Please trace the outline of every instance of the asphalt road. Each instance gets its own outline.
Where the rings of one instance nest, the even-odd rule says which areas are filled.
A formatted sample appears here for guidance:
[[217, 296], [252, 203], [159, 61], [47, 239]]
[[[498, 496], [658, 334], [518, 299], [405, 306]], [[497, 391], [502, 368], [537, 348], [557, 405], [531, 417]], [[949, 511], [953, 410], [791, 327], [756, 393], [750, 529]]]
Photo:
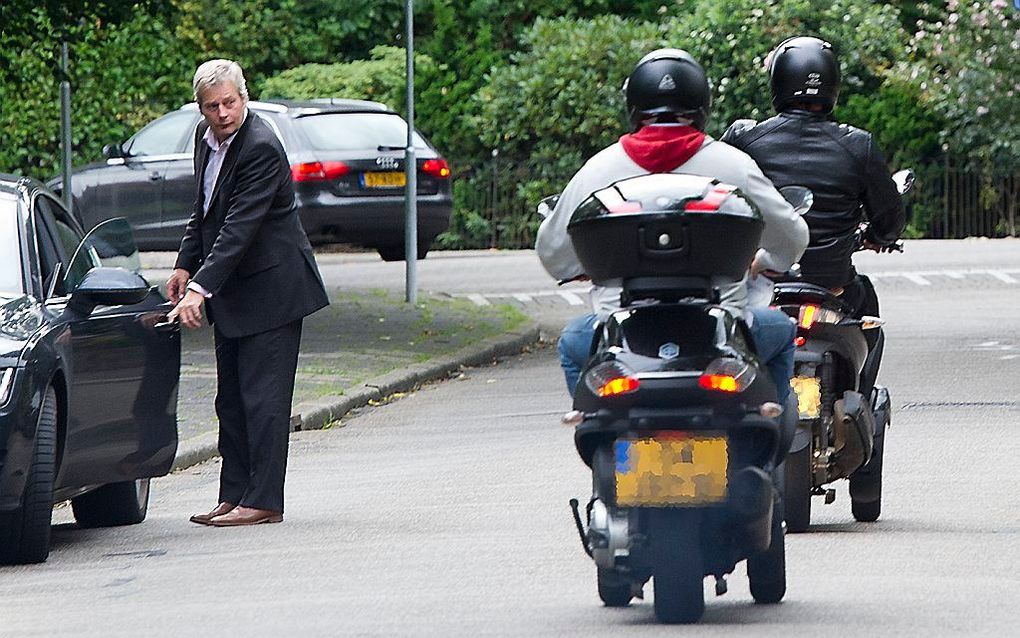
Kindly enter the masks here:
[[[889, 337], [881, 380], [891, 388], [894, 411], [887, 447], [884, 517], [870, 526], [852, 521], [844, 482], [834, 505], [814, 504], [812, 532], [788, 537], [789, 592], [783, 604], [765, 608], [752, 604], [741, 566], [730, 580], [730, 594], [709, 597], [703, 624], [693, 628], [654, 625], [650, 598], [621, 611], [601, 608], [594, 591], [594, 568], [580, 548], [567, 507], [568, 497], [586, 497], [591, 478], [573, 452], [571, 432], [556, 423], [568, 403], [553, 351], [545, 347], [494, 367], [469, 370], [463, 379], [430, 386], [391, 404], [361, 412], [338, 429], [295, 434], [290, 457], [286, 522], [248, 529], [213, 529], [190, 525], [186, 517], [214, 504], [218, 466], [214, 461], [154, 482], [149, 518], [142, 526], [84, 531], [65, 523], [55, 530], [54, 551], [45, 565], [0, 569], [0, 636], [174, 636], [199, 634], [332, 636], [750, 635], [1013, 635], [1020, 592], [1020, 518], [1016, 495], [1020, 492], [1020, 282], [1020, 242], [957, 243], [937, 256], [909, 246], [907, 255], [875, 256], [888, 276], [876, 277]], [[506, 259], [519, 294], [552, 288], [524, 271], [524, 255], [438, 257], [482, 283], [503, 276], [494, 262]], [[552, 323], [578, 310], [559, 295], [512, 301]], [[344, 278], [375, 269], [375, 286], [394, 265], [339, 256], [335, 266]], [[512, 288], [448, 290], [493, 299]]]

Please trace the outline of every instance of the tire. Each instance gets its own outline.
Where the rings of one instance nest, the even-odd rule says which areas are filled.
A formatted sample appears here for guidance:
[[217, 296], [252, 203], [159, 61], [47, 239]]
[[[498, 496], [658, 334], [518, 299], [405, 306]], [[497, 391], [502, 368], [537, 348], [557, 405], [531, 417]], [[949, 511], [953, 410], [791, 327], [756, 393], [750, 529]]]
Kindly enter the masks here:
[[650, 517], [654, 565], [652, 570], [655, 615], [660, 622], [670, 624], [688, 624], [698, 622], [703, 615], [705, 606], [703, 585], [704, 577], [703, 557], [700, 545], [699, 520], [695, 513], [672, 510], [658, 510]]
[[149, 496], [150, 478], [109, 484], [72, 500], [72, 510], [79, 527], [91, 528], [130, 525], [141, 523], [146, 518]]
[[[390, 245], [376, 247], [378, 253], [383, 261], [388, 262], [405, 261], [406, 251], [404, 244]], [[431, 242], [419, 242], [417, 249], [417, 259], [421, 260], [425, 259], [430, 248]]]
[[882, 502], [882, 481], [884, 450], [884, 434], [889, 421], [885, 420], [881, 425], [882, 429], [881, 436], [876, 436], [872, 457], [866, 465], [850, 476], [851, 510], [856, 521], [863, 522], [874, 522], [880, 517]]
[[31, 463], [26, 480], [21, 506], [14, 511], [0, 514], [0, 564], [23, 564], [44, 562], [49, 554], [53, 503], [53, 487], [56, 470], [57, 406], [56, 394], [53, 388], [47, 388], [38, 420]]
[[790, 453], [785, 460], [785, 473], [784, 514], [788, 533], [799, 533], [807, 531], [810, 525], [812, 484], [811, 467], [811, 444], [799, 451]]
[[599, 597], [606, 607], [624, 607], [628, 606], [632, 598], [631, 589], [631, 584], [613, 571], [601, 568], [598, 568], [597, 575], [597, 584]]
[[[785, 595], [786, 587], [785, 541], [782, 525], [782, 512], [775, 510], [773, 514], [771, 530], [771, 541], [768, 549], [749, 557], [747, 567], [751, 594], [757, 604], [774, 604], [780, 602]], [[777, 503], [778, 508], [782, 507], [781, 503]]]

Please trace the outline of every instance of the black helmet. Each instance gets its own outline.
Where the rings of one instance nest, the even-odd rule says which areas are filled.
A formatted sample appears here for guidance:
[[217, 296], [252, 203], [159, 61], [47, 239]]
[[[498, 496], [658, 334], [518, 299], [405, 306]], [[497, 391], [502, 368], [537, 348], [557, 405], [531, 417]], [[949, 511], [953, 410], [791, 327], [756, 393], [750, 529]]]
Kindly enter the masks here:
[[664, 48], [647, 53], [637, 64], [625, 83], [623, 89], [626, 99], [628, 115], [634, 131], [640, 128], [642, 121], [660, 114], [669, 113], [690, 119], [695, 129], [704, 130], [709, 114], [711, 103], [711, 95], [706, 75], [700, 64], [688, 53], [680, 49]]
[[837, 101], [840, 85], [840, 75], [839, 64], [831, 44], [815, 37], [797, 36], [783, 41], [770, 55], [768, 67], [773, 98], [772, 103], [778, 113], [794, 103], [821, 104], [826, 112], [831, 112]]

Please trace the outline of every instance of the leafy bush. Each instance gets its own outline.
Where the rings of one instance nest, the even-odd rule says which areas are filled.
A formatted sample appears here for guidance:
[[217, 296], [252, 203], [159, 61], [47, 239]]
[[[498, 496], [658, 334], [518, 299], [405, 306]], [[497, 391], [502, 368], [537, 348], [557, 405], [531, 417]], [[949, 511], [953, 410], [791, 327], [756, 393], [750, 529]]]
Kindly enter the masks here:
[[[387, 46], [379, 46], [371, 49], [371, 59], [332, 64], [306, 64], [284, 71], [265, 80], [260, 89], [260, 98], [271, 98], [303, 99], [329, 97], [364, 99], [382, 102], [388, 106], [401, 112], [406, 111], [406, 53], [403, 49]], [[426, 72], [435, 64], [427, 55], [415, 55], [415, 70]], [[416, 78], [416, 84], [420, 83], [420, 79]]]

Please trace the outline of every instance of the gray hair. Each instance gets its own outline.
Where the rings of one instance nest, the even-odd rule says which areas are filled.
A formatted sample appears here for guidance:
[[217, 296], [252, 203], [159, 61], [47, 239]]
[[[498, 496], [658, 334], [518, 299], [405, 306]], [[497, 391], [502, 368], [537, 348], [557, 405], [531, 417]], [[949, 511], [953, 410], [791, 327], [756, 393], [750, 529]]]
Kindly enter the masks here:
[[209, 87], [221, 84], [226, 81], [233, 83], [237, 88], [242, 99], [248, 101], [248, 93], [244, 76], [241, 68], [235, 61], [223, 59], [214, 59], [201, 64], [196, 71], [193, 80], [193, 91], [196, 102], [200, 102], [200, 93]]

